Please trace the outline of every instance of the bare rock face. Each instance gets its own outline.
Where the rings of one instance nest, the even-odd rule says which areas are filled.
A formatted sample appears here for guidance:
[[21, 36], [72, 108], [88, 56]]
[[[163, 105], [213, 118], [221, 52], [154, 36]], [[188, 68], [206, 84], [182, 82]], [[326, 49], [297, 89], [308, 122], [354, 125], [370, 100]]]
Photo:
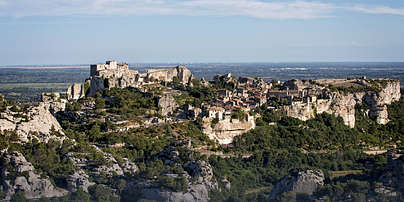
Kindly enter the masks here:
[[181, 175], [171, 174], [170, 177], [176, 178], [181, 177], [185, 177], [186, 181], [188, 185], [185, 191], [179, 192], [172, 191], [168, 190], [162, 190], [159, 184], [156, 184], [149, 186], [142, 185], [141, 189], [142, 199], [160, 201], [175, 202], [179, 201], [184, 202], [191, 202], [198, 201], [205, 202], [209, 201], [209, 191], [216, 189], [218, 189], [217, 183], [214, 179], [213, 174], [213, 170], [209, 163], [202, 161], [196, 161], [194, 162], [189, 162], [184, 165], [187, 172], [186, 172]]
[[169, 69], [151, 69], [147, 70], [147, 78], [151, 79], [160, 80], [158, 81], [172, 82], [175, 76], [176, 77], [177, 77], [182, 84], [190, 84], [193, 78], [194, 78], [191, 72], [184, 66], [179, 66]]
[[[97, 91], [105, 89], [104, 79], [105, 80], [103, 77], [90, 77], [89, 81], [90, 83], [90, 88], [88, 96], [94, 96], [97, 92]], [[108, 82], [111, 80], [107, 80]]]
[[74, 83], [73, 85], [69, 87], [67, 91], [67, 95], [69, 100], [77, 100], [84, 97], [85, 95], [84, 85], [80, 83]]
[[323, 172], [320, 170], [308, 170], [304, 171], [301, 171], [297, 173], [292, 173], [292, 174], [285, 177], [279, 181], [271, 191], [270, 195], [270, 199], [274, 200], [275, 198], [285, 192], [289, 192], [309, 194], [310, 195], [319, 187], [324, 185], [324, 182], [325, 178]]
[[[62, 128], [56, 119], [49, 110], [51, 104], [42, 102], [37, 106], [32, 106], [26, 110], [28, 112], [13, 112], [9, 109], [5, 112], [1, 114], [0, 125], [0, 130], [16, 130], [18, 135], [21, 142], [26, 142], [33, 138], [46, 142], [51, 138], [58, 138], [56, 137], [51, 137], [50, 134], [53, 129], [61, 132]], [[35, 135], [31, 132], [37, 132], [37, 135]], [[63, 139], [65, 137], [58, 137]]]
[[337, 92], [330, 92], [327, 99], [318, 99], [293, 102], [288, 106], [284, 106], [283, 109], [288, 116], [298, 118], [305, 121], [314, 117], [316, 112], [318, 114], [325, 113], [334, 114], [343, 118], [345, 124], [353, 128], [355, 125], [355, 105], [365, 103], [370, 107], [368, 114], [369, 117], [375, 120], [380, 124], [387, 124], [389, 120], [388, 119], [387, 105], [399, 100], [401, 96], [400, 89], [400, 85], [399, 81], [391, 80], [386, 81], [386, 85], [382, 88], [380, 92], [361, 92], [344, 94]]
[[[46, 178], [44, 178], [34, 172], [35, 170], [31, 163], [27, 161], [21, 153], [17, 152], [12, 152], [3, 156], [5, 162], [11, 166], [1, 168], [2, 170], [1, 174], [2, 178], [2, 189], [5, 195], [5, 200], [10, 200], [11, 198], [17, 190], [21, 190], [24, 192], [25, 198], [30, 199], [38, 199], [42, 197], [61, 197], [67, 194], [67, 191], [56, 187]], [[7, 170], [11, 167], [13, 170]], [[11, 176], [17, 176], [14, 178]]]
[[254, 117], [250, 116], [249, 115], [247, 120], [245, 120], [241, 121], [237, 119], [232, 119], [228, 117], [222, 120], [218, 120], [220, 121], [212, 128], [212, 118], [203, 118], [203, 122], [202, 125], [203, 129], [203, 133], [207, 134], [208, 135], [210, 139], [218, 141], [219, 144], [229, 144], [233, 142], [234, 137], [241, 135], [246, 132], [256, 127]]
[[367, 93], [364, 97], [364, 102], [368, 104], [370, 106], [369, 117], [376, 120], [378, 124], [386, 124], [389, 122], [388, 117], [387, 106], [385, 105], [389, 105], [399, 100], [401, 96], [400, 89], [400, 84], [399, 82], [389, 81], [383, 89], [379, 92], [371, 92]]
[[176, 108], [178, 108], [178, 105], [175, 99], [170, 95], [165, 95], [161, 97], [160, 96], [158, 103], [158, 104], [161, 109], [161, 114], [164, 116], [168, 115], [173, 113]]
[[130, 70], [127, 64], [117, 64], [116, 61], [107, 61], [106, 64], [91, 65], [91, 71], [90, 77], [87, 81], [90, 83], [90, 87], [88, 96], [94, 96], [98, 90], [102, 90], [106, 88], [110, 88], [115, 87], [119, 88], [132, 87], [138, 88], [144, 85], [151, 84], [158, 82], [172, 82], [175, 77], [179, 79], [179, 81], [185, 85], [189, 85], [194, 77], [190, 71], [184, 66], [179, 66], [168, 69], [150, 69], [145, 73], [140, 73], [136, 70]]
[[72, 161], [74, 165], [78, 166], [81, 169], [85, 169], [89, 170], [96, 175], [100, 175], [102, 173], [109, 177], [116, 176], [122, 176], [125, 174], [133, 174], [137, 172], [139, 170], [135, 163], [131, 162], [126, 158], [121, 159], [123, 160], [122, 162], [118, 162], [111, 154], [104, 152], [100, 149], [94, 146], [96, 148], [97, 152], [100, 152], [108, 163], [105, 163], [109, 165], [107, 165], [101, 164], [103, 165], [93, 165], [89, 166], [90, 162], [88, 158], [87, 157], [88, 153], [69, 153], [67, 154], [67, 158]]
[[58, 93], [43, 93], [42, 92], [41, 97], [42, 102], [49, 104], [49, 110], [54, 116], [57, 112], [61, 111], [65, 111], [67, 100], [63, 99], [60, 98], [60, 94]]
[[95, 183], [89, 181], [89, 177], [84, 171], [80, 169], [66, 179], [69, 191], [70, 191], [74, 192], [78, 190], [78, 188], [82, 188], [84, 190], [82, 191], [88, 192], [88, 187], [89, 187], [95, 184]]

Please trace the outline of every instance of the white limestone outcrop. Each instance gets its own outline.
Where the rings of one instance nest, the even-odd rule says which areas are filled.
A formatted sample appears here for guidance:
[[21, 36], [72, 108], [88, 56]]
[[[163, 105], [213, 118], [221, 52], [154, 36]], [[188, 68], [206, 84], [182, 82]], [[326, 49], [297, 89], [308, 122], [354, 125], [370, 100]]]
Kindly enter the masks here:
[[222, 120], [219, 120], [217, 124], [215, 124], [213, 128], [211, 123], [213, 119], [211, 118], [206, 118], [208, 117], [203, 118], [202, 129], [203, 133], [208, 135], [210, 139], [217, 141], [220, 144], [229, 144], [233, 142], [234, 137], [241, 135], [246, 132], [250, 130], [255, 128], [256, 124], [255, 123], [254, 117], [250, 116], [248, 116], [247, 120], [239, 121], [241, 120], [235, 119], [231, 119], [230, 117], [226, 117]]
[[58, 138], [62, 140], [65, 138], [63, 137], [55, 137], [51, 136], [52, 129], [59, 132], [63, 135], [61, 126], [56, 119], [49, 110], [51, 104], [42, 102], [35, 106], [31, 106], [24, 112], [12, 112], [9, 107], [5, 112], [0, 114], [0, 131], [7, 130], [15, 130], [19, 136], [19, 140], [22, 142], [27, 142], [34, 138], [40, 141], [48, 142], [49, 138]]
[[318, 114], [325, 113], [334, 114], [343, 118], [345, 124], [353, 128], [355, 125], [355, 104], [367, 104], [370, 108], [368, 114], [369, 117], [375, 120], [380, 124], [386, 124], [389, 122], [388, 117], [387, 106], [400, 99], [401, 95], [400, 90], [400, 82], [395, 80], [387, 80], [385, 86], [383, 86], [379, 92], [370, 91], [366, 92], [349, 93], [345, 94], [340, 92], [330, 92], [327, 99], [308, 99], [304, 101], [300, 101], [294, 102], [290, 105], [284, 106], [283, 109], [288, 116], [298, 118], [304, 121], [314, 117], [316, 112]]
[[[192, 85], [191, 81], [195, 78], [190, 71], [184, 66], [178, 66], [167, 69], [150, 69], [145, 73], [140, 73], [136, 70], [130, 70], [128, 64], [119, 64], [115, 61], [107, 61], [106, 64], [101, 64], [91, 65], [90, 76], [87, 80], [89, 84], [89, 89], [88, 96], [94, 96], [97, 91], [107, 88], [111, 88], [115, 87], [119, 88], [134, 87], [140, 87], [144, 85], [152, 84], [158, 82], [170, 82], [174, 81], [174, 78], [178, 78], [179, 82], [185, 85]], [[85, 96], [84, 91], [84, 84], [75, 84], [68, 89], [69, 99], [78, 99]]]

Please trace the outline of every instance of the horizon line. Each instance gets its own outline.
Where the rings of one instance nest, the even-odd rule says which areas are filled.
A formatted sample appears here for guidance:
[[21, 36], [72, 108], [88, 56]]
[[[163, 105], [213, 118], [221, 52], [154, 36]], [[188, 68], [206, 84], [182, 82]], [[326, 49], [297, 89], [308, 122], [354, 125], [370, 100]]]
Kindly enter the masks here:
[[[294, 61], [266, 62], [253, 61], [249, 62], [124, 62], [116, 60], [119, 63], [125, 63], [129, 65], [148, 64], [154, 65], [165, 64], [172, 64], [174, 65], [179, 64], [177, 65], [186, 64], [190, 65], [197, 64], [286, 64], [291, 63], [289, 64], [304, 63], [308, 64], [313, 63], [404, 63], [404, 61]], [[0, 68], [4, 68], [11, 67], [9, 68], [28, 67], [50, 67], [54, 66], [56, 67], [73, 66], [77, 67], [84, 66], [88, 66], [94, 64], [103, 64], [106, 62], [102, 63], [103, 62], [99, 63], [87, 63], [65, 64], [10, 64], [0, 65]], [[108, 61], [110, 60], [106, 60], [104, 61]]]

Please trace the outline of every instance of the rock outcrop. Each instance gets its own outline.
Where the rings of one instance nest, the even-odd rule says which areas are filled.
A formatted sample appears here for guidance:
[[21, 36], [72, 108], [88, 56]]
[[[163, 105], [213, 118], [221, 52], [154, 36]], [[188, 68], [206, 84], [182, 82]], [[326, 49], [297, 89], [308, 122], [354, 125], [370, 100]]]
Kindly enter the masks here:
[[168, 174], [164, 177], [179, 178], [184, 178], [187, 185], [185, 190], [181, 191], [164, 190], [159, 183], [155, 183], [148, 186], [143, 184], [141, 185], [137, 185], [138, 189], [140, 187], [142, 199], [148, 200], [176, 202], [178, 201], [187, 202], [193, 202], [195, 201], [206, 202], [210, 200], [209, 195], [209, 191], [213, 190], [218, 189], [218, 184], [214, 179], [212, 167], [205, 161], [200, 160], [198, 161], [188, 162], [184, 164], [185, 172], [181, 174]]
[[384, 82], [386, 84], [380, 87], [381, 90], [377, 92], [373, 91], [351, 93], [333, 92], [328, 92], [326, 98], [317, 99], [317, 96], [308, 96], [302, 101], [295, 101], [290, 105], [284, 106], [283, 109], [288, 116], [298, 118], [304, 121], [314, 117], [316, 112], [318, 114], [325, 113], [334, 114], [343, 118], [345, 124], [353, 128], [355, 125], [355, 108], [356, 104], [365, 104], [369, 106], [368, 116], [376, 121], [380, 124], [388, 124], [388, 117], [387, 106], [400, 99], [401, 95], [400, 90], [400, 82], [395, 80], [380, 80], [380, 82]]
[[388, 117], [387, 106], [385, 105], [389, 105], [399, 100], [401, 96], [400, 89], [400, 84], [397, 80], [397, 82], [393, 81], [388, 81], [384, 87], [382, 88], [380, 92], [369, 92], [365, 95], [363, 99], [366, 104], [370, 106], [369, 117], [377, 121], [377, 123], [382, 124], [387, 124], [389, 121]]
[[147, 78], [151, 79], [160, 80], [158, 81], [172, 82], [175, 77], [178, 78], [179, 82], [185, 84], [190, 84], [192, 80], [194, 77], [191, 72], [191, 71], [186, 68], [186, 66], [179, 66], [169, 69], [151, 69], [147, 70]]
[[127, 158], [123, 158], [121, 162], [118, 162], [111, 154], [104, 152], [96, 146], [93, 146], [97, 152], [101, 154], [107, 163], [99, 165], [94, 165], [88, 166], [91, 162], [88, 157], [89, 154], [85, 153], [72, 153], [72, 152], [67, 154], [67, 158], [72, 161], [74, 165], [75, 165], [81, 169], [91, 171], [93, 174], [98, 176], [102, 173], [109, 177], [116, 176], [122, 176], [125, 174], [135, 174], [139, 170], [135, 163], [131, 162]]
[[203, 133], [208, 135], [210, 139], [217, 141], [220, 144], [229, 144], [233, 142], [234, 137], [241, 135], [246, 132], [256, 127], [254, 117], [250, 116], [248, 116], [247, 120], [243, 120], [241, 121], [237, 119], [231, 119], [230, 117], [226, 117], [222, 120], [219, 120], [217, 124], [213, 125], [211, 124], [213, 120], [212, 118], [206, 118], [208, 117], [203, 118], [202, 129]]
[[42, 177], [34, 172], [35, 170], [31, 163], [27, 161], [21, 153], [17, 152], [13, 152], [4, 154], [3, 159], [4, 162], [10, 166], [3, 166], [1, 173], [1, 177], [2, 181], [1, 183], [3, 192], [5, 196], [4, 199], [9, 201], [16, 191], [20, 190], [24, 192], [25, 198], [30, 199], [38, 199], [42, 197], [60, 197], [65, 195], [69, 192], [60, 188], [55, 187], [48, 178]]
[[84, 171], [80, 169], [73, 174], [69, 176], [66, 180], [67, 182], [68, 190], [74, 192], [81, 188], [83, 191], [88, 192], [88, 187], [89, 187], [95, 184], [95, 183], [89, 181], [89, 177]]
[[22, 112], [14, 112], [8, 109], [0, 115], [0, 131], [5, 130], [16, 130], [17, 133], [21, 142], [26, 142], [33, 138], [46, 142], [51, 138], [57, 138], [50, 136], [52, 130], [58, 131], [63, 134], [61, 131], [62, 128], [56, 119], [49, 110], [51, 104], [42, 102], [36, 106], [32, 106], [28, 108]]
[[152, 84], [158, 82], [172, 82], [177, 77], [179, 82], [186, 85], [190, 85], [192, 80], [194, 77], [190, 71], [184, 66], [179, 66], [168, 69], [150, 69], [145, 73], [140, 73], [136, 70], [130, 70], [128, 64], [119, 64], [115, 61], [107, 61], [106, 64], [91, 65], [90, 77], [87, 81], [90, 85], [88, 96], [94, 96], [98, 90], [102, 90], [106, 88], [110, 88], [115, 87], [119, 88], [132, 87], [140, 87], [144, 85]]
[[271, 191], [269, 198], [272, 200], [276, 199], [280, 195], [285, 192], [289, 192], [300, 193], [311, 195], [317, 188], [323, 186], [325, 178], [323, 172], [320, 170], [307, 170], [293, 173], [285, 177], [278, 182]]
[[68, 88], [67, 92], [67, 96], [69, 100], [77, 100], [81, 98], [85, 97], [85, 93], [84, 84], [78, 83], [74, 83], [73, 85]]
[[161, 115], [166, 116], [173, 113], [175, 109], [177, 109], [179, 105], [177, 103], [173, 96], [166, 94], [159, 98], [158, 105], [160, 107], [161, 111]]
[[41, 97], [42, 102], [49, 104], [49, 111], [55, 116], [57, 112], [61, 111], [65, 111], [66, 107], [67, 100], [61, 98], [59, 93], [43, 93], [42, 92]]

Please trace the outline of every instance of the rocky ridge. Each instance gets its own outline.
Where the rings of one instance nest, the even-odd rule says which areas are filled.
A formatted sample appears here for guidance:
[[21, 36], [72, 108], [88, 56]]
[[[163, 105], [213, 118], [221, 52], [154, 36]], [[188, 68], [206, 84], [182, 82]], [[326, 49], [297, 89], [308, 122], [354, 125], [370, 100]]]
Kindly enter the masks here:
[[[86, 82], [89, 86], [88, 93], [89, 96], [94, 96], [98, 90], [102, 90], [106, 88], [111, 88], [116, 87], [120, 88], [131, 87], [140, 87], [144, 85], [153, 84], [157, 82], [172, 82], [176, 77], [180, 83], [187, 85], [192, 85], [191, 81], [195, 78], [189, 70], [184, 66], [178, 66], [168, 69], [150, 69], [145, 73], [140, 73], [136, 70], [130, 70], [128, 64], [119, 64], [115, 61], [107, 61], [106, 64], [91, 65], [90, 76]], [[78, 99], [85, 96], [84, 88], [84, 84], [73, 84], [68, 90], [69, 99]]]
[[400, 99], [401, 95], [400, 90], [400, 82], [393, 80], [386, 82], [386, 86], [383, 86], [379, 92], [370, 91], [364, 92], [347, 93], [337, 92], [328, 92], [326, 98], [317, 98], [316, 96], [312, 96], [303, 101], [292, 102], [292, 104], [282, 107], [286, 114], [286, 115], [304, 120], [304, 121], [314, 117], [316, 113], [319, 114], [324, 113], [334, 114], [343, 118], [345, 124], [353, 128], [355, 125], [355, 106], [358, 104], [365, 104], [369, 106], [367, 113], [369, 117], [375, 120], [380, 124], [386, 124], [389, 122], [388, 117], [387, 106]]
[[13, 112], [9, 106], [5, 112], [0, 113], [0, 131], [7, 130], [15, 130], [19, 136], [20, 142], [26, 142], [34, 138], [46, 142], [51, 138], [55, 138], [63, 140], [63, 136], [59, 137], [53, 136], [51, 137], [52, 130], [57, 131], [62, 134], [62, 129], [60, 125], [56, 119], [50, 111], [52, 104], [50, 103], [41, 102], [36, 106], [31, 106], [23, 112]]

